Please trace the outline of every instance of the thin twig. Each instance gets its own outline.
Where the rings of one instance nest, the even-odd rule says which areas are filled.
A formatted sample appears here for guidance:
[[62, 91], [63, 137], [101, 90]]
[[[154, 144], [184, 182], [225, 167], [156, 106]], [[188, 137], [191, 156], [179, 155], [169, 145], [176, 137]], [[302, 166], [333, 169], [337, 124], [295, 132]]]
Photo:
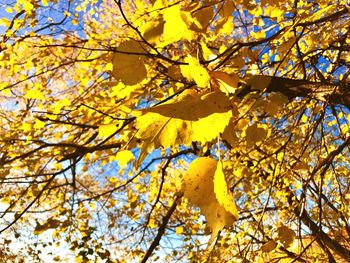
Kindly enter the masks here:
[[178, 194], [180, 195], [177, 195], [172, 205], [165, 216], [164, 217], [161, 225], [159, 226], [157, 235], [156, 236], [151, 244], [148, 249], [141, 262], [141, 263], [145, 263], [150, 257], [157, 246], [158, 246], [161, 239], [166, 229], [166, 227], [170, 219], [178, 204], [178, 201], [181, 199], [182, 195], [183, 194]]

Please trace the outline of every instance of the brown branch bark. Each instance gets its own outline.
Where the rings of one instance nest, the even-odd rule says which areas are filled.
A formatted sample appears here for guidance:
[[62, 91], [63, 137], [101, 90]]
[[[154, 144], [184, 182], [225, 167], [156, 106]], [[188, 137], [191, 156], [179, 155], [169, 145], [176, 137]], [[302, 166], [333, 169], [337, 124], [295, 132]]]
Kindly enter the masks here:
[[310, 98], [322, 101], [326, 101], [332, 105], [342, 105], [350, 108], [350, 82], [335, 83], [323, 82], [314, 82], [306, 80], [302, 80], [271, 76], [255, 75], [257, 76], [249, 76], [244, 79], [245, 83], [241, 82], [242, 88], [236, 95], [238, 97], [243, 97], [249, 93], [262, 90], [266, 93], [275, 92], [279, 92], [291, 99], [298, 97]]
[[300, 209], [300, 206], [295, 204], [295, 200], [294, 202], [293, 199], [296, 200], [296, 199], [294, 195], [291, 191], [289, 192], [290, 196], [288, 201], [290, 205], [294, 207], [293, 211], [295, 215], [297, 215], [306, 226], [310, 229], [312, 234], [315, 238], [316, 240], [319, 244], [323, 244], [328, 248], [329, 248], [347, 262], [350, 262], [350, 250], [347, 249], [335, 240], [331, 238], [321, 229], [319, 227], [311, 218], [308, 214], [305, 209]]
[[174, 201], [172, 205], [165, 216], [164, 217], [160, 226], [157, 234], [147, 251], [142, 260], [141, 263], [145, 263], [150, 257], [157, 246], [158, 246], [161, 239], [166, 229], [166, 227], [169, 221], [171, 216], [175, 210], [180, 199], [181, 199], [182, 195], [178, 195]]
[[[289, 195], [288, 202], [292, 209], [294, 213], [310, 230], [312, 234], [315, 238], [317, 242], [326, 252], [330, 249], [336, 254], [348, 262], [350, 262], [350, 250], [340, 244], [340, 243], [333, 239], [327, 234], [323, 231], [321, 227], [314, 222], [307, 212], [300, 203], [294, 194], [291, 189], [286, 189]], [[331, 164], [334, 158], [342, 152], [346, 146], [348, 146], [350, 142], [350, 137], [348, 137], [343, 143], [338, 146], [338, 148], [331, 152], [330, 152], [328, 156], [313, 169], [312, 175], [313, 175], [320, 170], [321, 175], [327, 171]], [[327, 253], [329, 258], [333, 257], [331, 254]]]

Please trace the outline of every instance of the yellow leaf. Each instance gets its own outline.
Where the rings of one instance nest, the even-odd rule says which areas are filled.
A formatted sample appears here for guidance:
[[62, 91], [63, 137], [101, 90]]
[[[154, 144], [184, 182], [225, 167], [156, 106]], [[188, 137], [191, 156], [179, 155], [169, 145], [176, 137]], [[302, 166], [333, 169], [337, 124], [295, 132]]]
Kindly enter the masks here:
[[168, 147], [173, 146], [176, 144], [178, 132], [181, 128], [181, 121], [174, 119], [167, 119], [160, 131], [161, 131], [158, 138], [160, 145], [162, 145], [164, 147]]
[[37, 88], [32, 89], [28, 90], [27, 90], [25, 95], [24, 97], [28, 99], [33, 99], [44, 100], [45, 98], [44, 94]]
[[28, 132], [32, 130], [32, 124], [28, 123], [29, 122], [24, 122], [21, 127], [21, 128], [24, 132]]
[[241, 130], [245, 128], [249, 123], [249, 120], [242, 118], [244, 119], [239, 119], [239, 120], [236, 125], [236, 127], [235, 125], [236, 129]]
[[270, 252], [276, 248], [277, 244], [277, 242], [273, 240], [269, 240], [271, 241], [266, 242], [261, 248], [262, 251], [266, 253]]
[[123, 167], [129, 162], [135, 158], [131, 151], [127, 150], [122, 150], [124, 151], [118, 151], [116, 157], [117, 160], [120, 166]]
[[[123, 99], [127, 100], [131, 98], [137, 91], [137, 86], [125, 86], [124, 83], [120, 82], [116, 83], [115, 82], [111, 89], [110, 96], [119, 99]], [[122, 106], [121, 107], [122, 109]]]
[[4, 10], [8, 13], [13, 13], [13, 9], [10, 7], [8, 7]]
[[191, 95], [186, 95], [178, 100], [176, 101], [167, 103], [147, 109], [143, 111], [144, 113], [151, 112], [159, 114], [163, 116], [168, 117], [176, 118], [184, 120], [198, 120], [199, 116], [199, 107], [201, 107], [201, 100], [198, 94]]
[[127, 40], [119, 45], [116, 52], [113, 57], [112, 61], [113, 65], [113, 69], [112, 73], [113, 77], [117, 79], [122, 81], [125, 85], [135, 85], [139, 83], [147, 77], [147, 72], [144, 61], [145, 61], [144, 56], [145, 52], [141, 46], [137, 41], [133, 40]]
[[232, 193], [229, 192], [225, 178], [222, 168], [222, 164], [223, 163], [219, 162], [218, 163], [214, 177], [214, 189], [215, 195], [220, 205], [225, 208], [225, 210], [231, 214], [237, 219], [238, 217], [238, 213], [233, 197]]
[[271, 115], [274, 115], [278, 113], [282, 108], [284, 104], [288, 102], [288, 98], [281, 93], [280, 92], [276, 92], [269, 95], [268, 100], [263, 105], [265, 112], [266, 112]]
[[249, 126], [246, 130], [246, 140], [249, 146], [255, 143], [263, 140], [266, 138], [267, 134], [266, 130], [263, 128], [259, 128], [255, 122], [253, 125]]
[[278, 47], [278, 51], [281, 52], [288, 52], [293, 46], [296, 42], [297, 41], [297, 37], [293, 37], [284, 42]]
[[35, 122], [33, 128], [36, 129], [40, 129], [44, 127], [45, 126], [45, 122], [42, 121], [38, 119], [35, 119]]
[[168, 67], [168, 76], [175, 80], [181, 79], [182, 77], [181, 70], [180, 72], [180, 67], [177, 65], [170, 65], [172, 66]]
[[174, 119], [172, 120], [176, 121], [177, 133], [177, 137], [176, 139], [177, 143], [182, 144], [189, 145], [192, 141], [192, 131], [191, 122], [187, 121], [183, 121]]
[[142, 139], [142, 145], [140, 151], [141, 151], [138, 159], [137, 164], [140, 164], [142, 161], [152, 149], [161, 147], [162, 146], [165, 148], [170, 147], [175, 145], [184, 144], [188, 145], [192, 142], [191, 137], [190, 131], [187, 126], [186, 123], [181, 120], [169, 118], [155, 113], [149, 112], [137, 118], [136, 127], [138, 130], [136, 137]]
[[216, 84], [221, 91], [227, 94], [231, 94], [235, 93], [236, 90], [240, 79], [239, 80], [239, 76], [236, 74], [230, 74], [223, 72], [219, 71], [215, 71], [210, 74], [212, 78], [213, 83]]
[[207, 224], [211, 231], [211, 238], [209, 242], [210, 245], [214, 240], [218, 233], [225, 227], [231, 227], [233, 224], [235, 219], [233, 215], [227, 212], [217, 201], [212, 201], [214, 202], [209, 203], [206, 205], [201, 207], [201, 211], [204, 216], [205, 216], [207, 223]]
[[106, 124], [99, 126], [98, 131], [98, 135], [103, 138], [107, 137], [111, 135], [116, 132], [119, 128], [119, 123], [112, 123], [110, 124]]
[[142, 30], [143, 32], [143, 36], [148, 42], [153, 43], [157, 43], [162, 35], [163, 34], [164, 26], [164, 21], [161, 19], [156, 19], [158, 20], [153, 20], [149, 21], [144, 25]]
[[145, 110], [147, 112], [152, 112], [157, 113], [163, 116], [181, 119], [184, 120], [196, 121], [209, 116], [211, 114], [228, 112], [231, 108], [231, 103], [228, 97], [224, 93], [218, 92], [211, 92], [200, 97], [197, 93], [185, 96], [178, 101], [161, 105]]
[[176, 230], [176, 234], [182, 234], [183, 232], [184, 231], [182, 226], [176, 227], [176, 228], [175, 232]]
[[[142, 140], [147, 140], [148, 143], [154, 143], [156, 148], [160, 146], [167, 147], [173, 146], [176, 140], [176, 127], [171, 119], [172, 118], [162, 116], [158, 114], [149, 112], [137, 118], [136, 125], [137, 130], [138, 128], [138, 137], [144, 139]], [[167, 133], [165, 135], [164, 131]]]
[[283, 226], [281, 226], [277, 228], [278, 238], [280, 240], [284, 247], [288, 247], [292, 244], [294, 240], [296, 235], [294, 231], [291, 229], [287, 227], [282, 225]]
[[253, 75], [246, 76], [247, 85], [253, 86], [251, 87], [255, 90], [263, 91], [270, 85], [272, 78], [271, 76]]
[[234, 2], [230, 1], [225, 1], [222, 8], [219, 11], [219, 12], [222, 17], [226, 17], [231, 16], [234, 10], [235, 10], [235, 6]]
[[2, 179], [6, 178], [6, 176], [10, 174], [10, 169], [1, 169], [0, 172], [0, 179]]
[[151, 4], [153, 4], [153, 10], [157, 10], [163, 8], [165, 5], [165, 1], [163, 0], [150, 0]]
[[156, 228], [158, 226], [156, 221], [152, 218], [149, 220], [148, 227], [151, 228]]
[[141, 138], [149, 143], [153, 143], [156, 148], [160, 146], [169, 147], [178, 144], [189, 144], [193, 141], [204, 142], [210, 141], [216, 138], [227, 126], [232, 115], [231, 106], [231, 102], [225, 94], [218, 92], [212, 92], [201, 97], [197, 94], [187, 95], [176, 101], [154, 107], [150, 109], [142, 110], [143, 115], [137, 118], [136, 125], [138, 132], [137, 137]]
[[109, 182], [113, 183], [114, 184], [120, 183], [119, 182], [118, 178], [114, 177], [116, 176], [111, 176], [113, 177], [109, 178]]
[[232, 65], [238, 68], [240, 68], [244, 67], [246, 63], [243, 57], [241, 56], [239, 56], [232, 59]]
[[208, 116], [192, 123], [192, 139], [193, 141], [204, 142], [211, 141], [217, 137], [220, 133], [224, 131], [224, 130], [228, 124], [232, 116], [232, 112], [230, 111], [226, 111], [228, 112], [219, 113], [215, 113]]
[[293, 165], [293, 170], [303, 170], [308, 171], [310, 167], [309, 165], [304, 162], [298, 162], [294, 167]]
[[6, 27], [10, 26], [11, 22], [9, 19], [2, 17], [4, 18], [0, 18], [0, 26], [2, 26]]
[[213, 183], [215, 171], [217, 166], [217, 162], [211, 158], [207, 157], [201, 157], [192, 161], [184, 177], [183, 182], [184, 196], [188, 199], [191, 204], [198, 206], [204, 206], [216, 200], [214, 192], [214, 187]]
[[237, 136], [236, 137], [235, 128], [233, 121], [231, 120], [227, 126], [225, 128], [222, 134], [222, 139], [224, 140], [231, 145], [231, 147], [235, 145], [239, 140]]
[[112, 71], [113, 69], [113, 65], [110, 61], [109, 63], [106, 63], [105, 68], [106, 71]]
[[210, 7], [201, 7], [197, 10], [193, 12], [193, 17], [195, 18], [194, 25], [196, 26], [192, 26], [191, 29], [201, 32], [205, 32], [209, 25], [214, 15], [214, 12], [212, 6], [208, 6]]
[[193, 38], [193, 34], [194, 33], [189, 30], [187, 25], [183, 18], [186, 14], [186, 13], [181, 11], [180, 9], [180, 5], [174, 5], [170, 7], [169, 7], [164, 10], [164, 21], [165, 21], [163, 34], [164, 40], [164, 45], [165, 45], [182, 40], [188, 40]]
[[214, 54], [203, 41], [200, 43], [201, 45], [203, 56], [204, 59], [207, 60], [213, 59], [217, 57], [218, 56]]
[[308, 117], [304, 114], [301, 119], [301, 122], [305, 123], [308, 122]]
[[34, 230], [34, 234], [37, 235], [38, 235], [45, 231], [49, 229], [53, 229], [59, 227], [62, 222], [58, 220], [51, 218], [50, 218], [42, 225], [37, 222], [36, 226]]
[[[209, 243], [211, 243], [218, 233], [223, 228], [232, 226], [234, 219], [238, 217], [232, 197], [224, 194], [225, 190], [220, 188], [226, 186], [226, 193], [227, 189], [226, 182], [222, 183], [222, 178], [217, 169], [221, 169], [221, 165], [218, 167], [218, 162], [208, 157], [200, 157], [192, 161], [183, 179], [182, 188], [185, 196], [191, 204], [200, 207], [202, 213], [205, 217], [208, 225], [212, 233], [211, 239]], [[221, 199], [225, 196], [231, 199], [228, 201], [224, 201]], [[214, 193], [218, 190], [218, 194]], [[218, 196], [220, 198], [219, 202]]]
[[195, 81], [198, 87], [205, 88], [207, 87], [210, 81], [210, 76], [206, 69], [201, 65], [197, 59], [189, 55], [185, 58], [185, 62], [189, 64], [187, 65], [180, 65], [181, 73], [184, 77], [190, 81]]
[[30, 2], [32, 1], [20, 1], [22, 4], [23, 9], [28, 13], [30, 14], [34, 8], [34, 5]]
[[220, 19], [219, 18], [216, 28], [216, 34], [231, 35], [234, 28], [233, 17], [231, 16], [226, 16], [228, 17], [224, 17]]

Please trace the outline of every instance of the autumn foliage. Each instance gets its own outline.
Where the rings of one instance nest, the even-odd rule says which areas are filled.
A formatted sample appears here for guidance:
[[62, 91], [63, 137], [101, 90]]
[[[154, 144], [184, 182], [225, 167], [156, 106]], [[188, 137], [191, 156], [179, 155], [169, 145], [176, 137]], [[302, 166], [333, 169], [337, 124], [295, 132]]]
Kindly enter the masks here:
[[190, 1], [146, 0], [101, 0], [19, 0], [11, 2], [1, 1], [0, 86], [0, 210], [1, 256], [9, 262], [19, 260], [70, 262], [299, 262], [350, 262], [350, 80], [350, 7], [348, 1], [200, 0]]

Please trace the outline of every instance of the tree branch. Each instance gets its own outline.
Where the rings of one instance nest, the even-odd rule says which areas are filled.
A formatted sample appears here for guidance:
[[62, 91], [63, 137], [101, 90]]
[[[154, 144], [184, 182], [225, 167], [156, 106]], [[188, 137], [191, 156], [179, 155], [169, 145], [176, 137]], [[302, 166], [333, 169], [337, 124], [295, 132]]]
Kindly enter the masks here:
[[177, 206], [180, 199], [181, 199], [182, 195], [177, 195], [172, 205], [165, 216], [164, 217], [162, 223], [159, 228], [156, 236], [148, 249], [141, 262], [142, 263], [148, 262], [147, 261], [152, 254], [156, 247], [158, 246], [161, 239], [166, 229], [166, 227], [171, 216], [175, 210]]
[[275, 92], [279, 92], [291, 99], [298, 97], [305, 97], [327, 102], [333, 105], [342, 105], [348, 107], [350, 110], [350, 82], [335, 83], [321, 82], [314, 82], [306, 80], [302, 80], [279, 77], [259, 75], [247, 76], [241, 83], [242, 87], [235, 96], [239, 97], [243, 97], [249, 93], [263, 90], [266, 93]]

